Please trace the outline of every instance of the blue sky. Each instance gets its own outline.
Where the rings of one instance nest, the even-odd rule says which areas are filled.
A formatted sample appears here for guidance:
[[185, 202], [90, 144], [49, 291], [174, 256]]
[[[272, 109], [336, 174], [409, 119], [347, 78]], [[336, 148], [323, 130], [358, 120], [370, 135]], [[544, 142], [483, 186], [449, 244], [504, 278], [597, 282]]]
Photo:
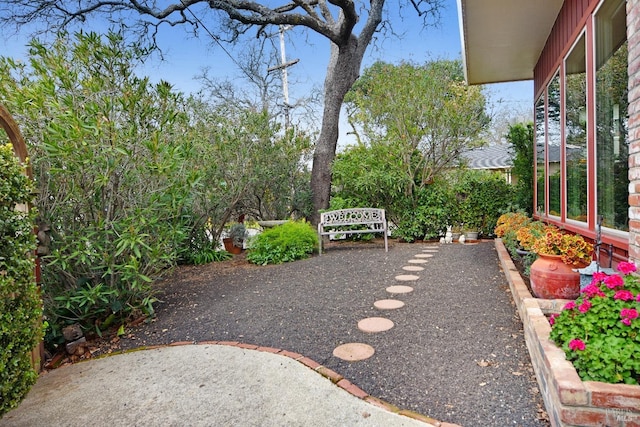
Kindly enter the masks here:
[[[364, 68], [377, 60], [396, 62], [407, 60], [420, 63], [433, 59], [456, 59], [461, 57], [461, 45], [456, 0], [446, 0], [439, 27], [422, 28], [420, 20], [414, 12], [406, 9], [400, 17], [395, 8], [396, 2], [388, 2], [389, 15], [396, 32], [404, 35], [401, 39], [394, 37], [379, 38], [369, 49], [364, 60]], [[155, 80], [164, 79], [173, 84], [176, 89], [187, 93], [198, 90], [199, 84], [193, 78], [205, 68], [209, 68], [211, 75], [221, 78], [227, 78], [238, 73], [231, 59], [223, 49], [211, 42], [211, 38], [204, 32], [196, 39], [186, 35], [184, 29], [167, 27], [162, 29], [159, 40], [164, 53], [164, 61], [157, 59], [148, 62], [140, 72]], [[322, 87], [329, 55], [329, 41], [310, 32], [297, 30], [287, 32], [286, 45], [287, 59], [300, 59], [299, 63], [289, 68], [290, 96], [292, 101], [308, 92], [311, 86]], [[523, 82], [496, 84], [487, 86], [490, 101], [504, 101], [500, 105], [513, 109], [530, 109], [533, 103], [533, 82]], [[20, 58], [25, 56], [29, 33], [25, 31], [16, 36], [5, 38], [5, 47], [0, 51], [0, 55]], [[277, 47], [278, 41], [274, 40]]]

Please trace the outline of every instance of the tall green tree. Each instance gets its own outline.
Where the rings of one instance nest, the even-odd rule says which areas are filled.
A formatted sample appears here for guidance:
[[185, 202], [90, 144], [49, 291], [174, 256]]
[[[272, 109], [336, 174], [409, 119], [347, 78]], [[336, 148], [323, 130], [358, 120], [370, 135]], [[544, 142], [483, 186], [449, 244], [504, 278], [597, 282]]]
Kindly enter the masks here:
[[454, 220], [452, 192], [443, 175], [449, 170], [457, 167], [461, 153], [484, 144], [479, 134], [490, 123], [484, 111], [485, 99], [481, 87], [468, 87], [464, 82], [460, 61], [441, 60], [419, 65], [407, 63], [396, 65], [379, 62], [366, 70], [347, 96], [346, 103], [350, 121], [359, 142], [338, 155], [333, 167], [335, 195], [339, 202], [380, 207], [385, 208], [391, 220], [396, 224], [399, 235], [407, 240], [436, 236]]
[[462, 153], [485, 144], [479, 134], [489, 125], [489, 119], [485, 112], [485, 98], [482, 87], [465, 85], [461, 61], [440, 60], [418, 65], [405, 62], [397, 65], [379, 62], [366, 69], [361, 78], [348, 94], [346, 102], [349, 119], [360, 142], [368, 146], [380, 145], [393, 146], [393, 150], [400, 158], [405, 179], [405, 194], [410, 197], [416, 187], [424, 187], [443, 171], [454, 166]]

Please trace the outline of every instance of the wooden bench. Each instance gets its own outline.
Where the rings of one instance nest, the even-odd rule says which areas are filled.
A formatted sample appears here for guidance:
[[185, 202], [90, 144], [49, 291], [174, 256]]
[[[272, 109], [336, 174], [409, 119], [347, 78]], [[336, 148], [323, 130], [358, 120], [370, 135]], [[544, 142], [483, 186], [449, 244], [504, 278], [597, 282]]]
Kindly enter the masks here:
[[[318, 226], [319, 246], [319, 253], [321, 256], [322, 250], [322, 244], [323, 236], [328, 236], [371, 233], [382, 233], [384, 237], [385, 251], [388, 252], [388, 248], [387, 233], [388, 229], [384, 209], [370, 208], [351, 208], [322, 212]], [[353, 226], [361, 226], [356, 228]]]

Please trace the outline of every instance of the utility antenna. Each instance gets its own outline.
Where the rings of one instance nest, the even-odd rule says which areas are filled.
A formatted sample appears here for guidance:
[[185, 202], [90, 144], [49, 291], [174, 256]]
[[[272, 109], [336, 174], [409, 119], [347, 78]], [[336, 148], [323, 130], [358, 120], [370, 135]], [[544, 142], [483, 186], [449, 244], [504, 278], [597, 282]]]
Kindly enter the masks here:
[[279, 32], [280, 45], [281, 63], [278, 65], [273, 67], [269, 67], [267, 71], [270, 72], [280, 70], [282, 71], [282, 79], [284, 102], [285, 124], [285, 129], [289, 129], [290, 125], [289, 111], [293, 107], [289, 102], [287, 68], [299, 62], [299, 59], [295, 59], [287, 62], [286, 57], [285, 47], [284, 32], [290, 28], [290, 26], [279, 25]]

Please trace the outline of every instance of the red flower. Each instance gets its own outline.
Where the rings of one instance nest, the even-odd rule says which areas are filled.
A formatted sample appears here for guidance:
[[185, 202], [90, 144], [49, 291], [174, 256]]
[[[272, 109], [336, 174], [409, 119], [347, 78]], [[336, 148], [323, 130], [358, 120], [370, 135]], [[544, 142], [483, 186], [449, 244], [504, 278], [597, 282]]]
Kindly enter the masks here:
[[626, 309], [622, 309], [620, 313], [620, 317], [622, 318], [621, 322], [626, 325], [630, 326], [632, 320], [636, 319], [639, 315], [637, 310], [634, 308], [624, 308]]
[[620, 290], [615, 293], [614, 298], [614, 299], [618, 300], [629, 301], [634, 299], [634, 297], [631, 291], [625, 290]]
[[617, 275], [610, 275], [612, 276], [607, 276], [604, 280], [604, 282], [608, 288], [613, 289], [616, 287], [625, 285], [624, 284], [624, 282], [621, 276]]
[[588, 298], [592, 298], [596, 296], [604, 297], [605, 295], [600, 288], [596, 284], [592, 283], [588, 285], [582, 290], [582, 293], [586, 294]]
[[603, 281], [608, 277], [605, 273], [601, 272], [595, 272], [593, 275], [592, 284], [596, 284], [596, 285]]
[[578, 350], [582, 351], [586, 348], [585, 344], [582, 340], [578, 339], [574, 339], [570, 341], [568, 345], [570, 349], [574, 351]]
[[622, 262], [618, 264], [617, 269], [622, 273], [626, 275], [634, 272], [637, 271], [637, 267], [634, 263], [626, 262]]
[[590, 309], [592, 305], [590, 301], [589, 300], [585, 300], [578, 308], [578, 309], [581, 313], [585, 313]]

